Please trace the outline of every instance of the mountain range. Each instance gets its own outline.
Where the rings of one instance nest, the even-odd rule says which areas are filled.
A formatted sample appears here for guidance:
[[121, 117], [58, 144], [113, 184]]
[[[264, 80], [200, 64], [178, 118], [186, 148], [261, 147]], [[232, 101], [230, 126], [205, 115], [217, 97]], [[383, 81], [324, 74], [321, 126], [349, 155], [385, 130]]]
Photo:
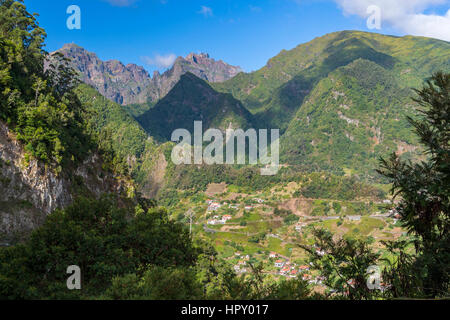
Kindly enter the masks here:
[[[357, 31], [345, 31], [328, 34], [273, 57], [262, 69], [249, 73], [201, 53], [178, 58], [167, 72], [150, 75], [143, 67], [114, 60], [102, 61], [97, 55], [71, 43], [52, 55], [44, 50], [46, 34], [22, 1], [0, 1], [0, 222], [0, 299], [23, 300], [68, 300], [111, 299], [174, 300], [259, 299], [263, 300], [346, 299], [444, 298], [448, 290], [447, 262], [448, 242], [448, 122], [450, 79], [450, 42], [420, 37], [396, 37]], [[208, 151], [221, 158], [220, 146], [223, 131], [227, 129], [279, 129], [281, 137], [270, 146], [271, 160], [278, 155], [273, 149], [281, 145], [281, 165], [268, 176], [262, 169], [274, 169], [268, 164], [210, 164]], [[201, 121], [204, 132], [213, 127], [214, 148], [205, 149], [204, 162], [175, 165], [173, 133], [178, 130], [184, 141], [200, 138], [195, 121]], [[368, 292], [362, 273], [369, 264], [383, 268], [384, 292]], [[263, 132], [258, 140], [249, 138], [249, 150], [265, 150]], [[378, 160], [394, 152], [410, 162], [392, 156], [388, 162]], [[276, 256], [288, 269], [273, 264]], [[244, 264], [258, 265], [256, 272]]]
[[[327, 171], [337, 174], [355, 174], [365, 179], [377, 180], [375, 172], [379, 157], [394, 152], [410, 158], [417, 156], [417, 142], [405, 117], [413, 114], [414, 101], [410, 98], [415, 94], [412, 88], [419, 88], [432, 73], [441, 70], [448, 72], [450, 68], [450, 43], [440, 40], [411, 36], [399, 37], [356, 31], [343, 31], [325, 35], [288, 51], [284, 50], [269, 60], [262, 69], [247, 74], [225, 63], [215, 61], [205, 54], [178, 58], [173, 67], [161, 75], [155, 74], [152, 78], [148, 77], [143, 69], [133, 65], [125, 66], [118, 62], [100, 62], [96, 56], [74, 45], [66, 46], [61, 50], [65, 55], [73, 58], [82, 78], [110, 100], [121, 103], [123, 112], [132, 116], [145, 133], [156, 140], [156, 146], [169, 140], [172, 131], [178, 128], [192, 129], [194, 120], [204, 120], [204, 130], [213, 127], [224, 130], [229, 127], [279, 128], [281, 132], [281, 162], [286, 165], [299, 166], [304, 170], [315, 171]], [[148, 174], [142, 171], [139, 175], [144, 183]], [[121, 143], [132, 138], [121, 134]], [[146, 160], [162, 158], [154, 155]], [[107, 78], [110, 84], [104, 85]], [[154, 167], [148, 163], [146, 168]], [[114, 81], [109, 77], [114, 74]]]
[[[423, 37], [398, 37], [355, 31], [342, 31], [323, 36], [288, 51], [284, 50], [274, 57], [261, 69], [251, 73], [243, 73], [241, 69], [213, 59], [206, 54], [192, 54], [176, 60], [172, 68], [162, 74], [156, 73], [151, 78], [145, 69], [133, 64], [125, 65], [117, 60], [102, 62], [97, 56], [74, 44], [66, 45], [60, 50], [70, 61], [84, 83], [76, 88], [75, 94], [90, 116], [86, 119], [89, 132], [95, 132], [104, 158], [119, 172], [130, 172], [139, 192], [147, 197], [162, 199], [179, 187], [192, 188], [192, 183], [232, 181], [248, 176], [256, 179], [252, 172], [233, 171], [233, 168], [176, 166], [169, 160], [173, 145], [170, 141], [172, 131], [181, 127], [192, 131], [194, 121], [203, 120], [203, 130], [210, 128], [279, 128], [282, 134], [280, 140], [282, 166], [298, 171], [329, 172], [333, 174], [355, 176], [365, 180], [381, 182], [375, 173], [379, 157], [393, 152], [412, 159], [419, 153], [418, 144], [405, 117], [414, 115], [413, 88], [420, 88], [425, 80], [438, 70], [450, 72], [450, 43]], [[25, 207], [23, 216], [30, 216], [29, 220], [17, 225], [7, 209], [2, 215], [10, 220], [1, 222], [11, 230], [29, 228], [38, 223], [30, 220], [39, 211], [47, 212], [70, 202], [75, 192], [69, 190], [68, 172], [55, 178], [41, 169], [28, 172], [21, 171], [19, 163], [28, 155], [3, 124], [2, 183], [8, 185], [9, 191], [1, 200], [11, 208]], [[74, 169], [88, 181], [87, 185], [95, 194], [116, 187], [113, 182], [104, 183], [107, 173], [100, 173], [101, 161], [89, 160]], [[86, 166], [100, 166], [93, 175]], [[35, 168], [46, 168], [41, 163], [35, 162]], [[14, 198], [21, 199], [17, 204], [10, 201]], [[110, 157], [107, 150], [116, 156]], [[94, 176], [103, 176], [101, 181]]]
[[61, 53], [71, 61], [71, 65], [79, 74], [82, 81], [92, 86], [108, 99], [122, 105], [150, 103], [158, 101], [166, 95], [175, 85], [183, 74], [190, 72], [200, 78], [210, 82], [220, 82], [225, 81], [233, 77], [242, 71], [240, 67], [231, 66], [221, 61], [217, 61], [210, 58], [208, 54], [196, 54], [192, 53], [185, 57], [178, 57], [170, 69], [161, 74], [156, 70], [152, 76], [142, 67], [135, 64], [129, 64], [125, 65], [119, 61], [115, 60], [103, 61], [94, 53], [90, 52], [75, 44], [67, 44], [55, 52]]

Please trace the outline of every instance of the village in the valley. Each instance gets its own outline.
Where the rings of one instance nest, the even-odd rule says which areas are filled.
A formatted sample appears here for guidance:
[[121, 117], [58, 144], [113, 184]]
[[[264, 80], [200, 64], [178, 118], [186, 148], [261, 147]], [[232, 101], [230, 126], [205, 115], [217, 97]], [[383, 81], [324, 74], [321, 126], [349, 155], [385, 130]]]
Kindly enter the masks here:
[[[291, 185], [275, 189], [270, 192], [249, 195], [237, 192], [223, 184], [210, 185], [208, 189], [193, 206], [191, 201], [188, 206], [193, 213], [194, 219], [187, 220], [196, 236], [203, 237], [212, 241], [221, 258], [229, 263], [237, 274], [248, 274], [255, 265], [263, 264], [263, 273], [279, 279], [300, 277], [316, 287], [323, 286], [324, 279], [314, 269], [309, 261], [307, 252], [304, 247], [309, 247], [315, 254], [323, 256], [327, 253], [315, 244], [311, 234], [312, 228], [324, 228], [330, 230], [337, 237], [363, 237], [370, 240], [375, 248], [381, 240], [395, 239], [405, 235], [405, 232], [398, 223], [399, 216], [390, 200], [371, 201], [365, 210], [354, 210], [369, 201], [364, 200], [351, 202], [323, 199], [314, 199], [294, 198], [290, 190]], [[332, 209], [325, 212], [316, 209], [324, 207], [324, 202]]]

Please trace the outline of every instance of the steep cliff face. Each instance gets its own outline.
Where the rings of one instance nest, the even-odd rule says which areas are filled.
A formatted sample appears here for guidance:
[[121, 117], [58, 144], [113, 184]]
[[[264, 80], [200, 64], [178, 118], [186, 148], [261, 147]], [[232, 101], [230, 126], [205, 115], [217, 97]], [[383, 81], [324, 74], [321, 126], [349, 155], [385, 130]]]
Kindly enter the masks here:
[[147, 97], [146, 88], [151, 85], [151, 78], [147, 71], [142, 67], [132, 64], [125, 65], [116, 60], [104, 61], [100, 60], [96, 54], [87, 51], [81, 47], [74, 44], [66, 44], [58, 51], [68, 58], [72, 61], [72, 67], [79, 72], [81, 81], [94, 87], [104, 96], [113, 101], [124, 105], [132, 103], [143, 103], [147, 102]]
[[166, 96], [173, 87], [177, 84], [181, 77], [183, 75], [189, 72], [206, 81], [213, 83], [226, 81], [234, 77], [239, 73], [244, 71], [239, 67], [230, 65], [220, 60], [218, 62], [205, 53], [197, 54], [192, 53], [184, 58], [182, 57], [178, 57], [171, 69], [160, 75], [157, 71], [152, 78], [154, 87], [158, 89], [158, 96], [153, 98], [153, 100], [159, 100]]
[[215, 83], [216, 82], [223, 82], [228, 80], [232, 78], [237, 75], [237, 74], [244, 71], [239, 67], [230, 65], [226, 63], [221, 60], [217, 61], [213, 59], [206, 53], [195, 54], [191, 53], [185, 58], [181, 60], [187, 65], [188, 71], [195, 74], [199, 77], [207, 81]]
[[0, 122], [0, 244], [4, 244], [21, 237], [43, 223], [47, 214], [58, 208], [62, 208], [70, 204], [76, 195], [81, 193], [96, 196], [109, 192], [124, 193], [127, 189], [127, 183], [101, 170], [101, 160], [98, 155], [94, 154], [89, 157], [80, 165], [71, 172], [63, 172], [57, 175], [53, 170], [34, 160], [26, 161], [23, 148], [17, 141], [14, 135], [4, 123]]
[[104, 61], [100, 60], [96, 54], [88, 51], [74, 44], [66, 44], [58, 51], [68, 58], [72, 61], [72, 67], [79, 72], [81, 80], [97, 89], [101, 94], [110, 100], [122, 105], [135, 104], [141, 104], [149, 102], [156, 102], [165, 96], [175, 85], [183, 74], [190, 72], [202, 79], [211, 82], [222, 82], [232, 78], [242, 71], [241, 67], [232, 66], [222, 61], [217, 61], [209, 57], [209, 54], [189, 54], [186, 58], [178, 57], [173, 66], [168, 70], [162, 74], [155, 72], [152, 78], [143, 67], [132, 64], [125, 65], [116, 60]]

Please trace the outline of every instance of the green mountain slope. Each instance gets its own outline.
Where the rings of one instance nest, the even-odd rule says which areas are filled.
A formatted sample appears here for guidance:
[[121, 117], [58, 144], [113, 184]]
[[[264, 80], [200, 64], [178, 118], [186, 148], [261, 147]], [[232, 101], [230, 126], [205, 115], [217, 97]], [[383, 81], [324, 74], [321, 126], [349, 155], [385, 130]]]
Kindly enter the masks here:
[[144, 151], [146, 141], [148, 137], [146, 133], [135, 120], [132, 116], [131, 116], [119, 105], [107, 99], [92, 87], [83, 84], [77, 88], [77, 94], [81, 101], [86, 107], [90, 113], [89, 124], [95, 132], [111, 135], [116, 151], [121, 158], [127, 158], [131, 156], [140, 157]]
[[379, 157], [394, 151], [408, 158], [416, 152], [416, 143], [405, 117], [411, 114], [413, 89], [421, 86], [423, 81], [439, 70], [450, 71], [450, 43], [434, 39], [408, 36], [398, 37], [355, 31], [344, 31], [326, 35], [288, 51], [284, 51], [270, 60], [264, 68], [249, 74], [242, 74], [222, 84], [213, 84], [217, 90], [231, 93], [251, 111], [261, 124], [273, 128], [280, 128], [284, 134], [281, 139], [281, 155], [283, 163], [300, 165], [315, 171], [327, 170], [337, 173], [357, 173], [371, 179]]
[[416, 151], [416, 141], [406, 120], [406, 115], [411, 115], [413, 102], [410, 98], [413, 94], [412, 90], [403, 86], [394, 73], [373, 62], [363, 59], [359, 59], [346, 66], [340, 68], [318, 83], [295, 115], [282, 139], [281, 145], [283, 161], [290, 163], [307, 165], [316, 170], [329, 170], [339, 172], [347, 170], [370, 175], [376, 166], [379, 157], [393, 151], [410, 156], [412, 152]]
[[212, 85], [219, 91], [232, 93], [234, 97], [238, 99], [259, 119], [267, 125], [285, 130], [293, 116], [303, 103], [306, 96], [310, 93], [320, 80], [327, 77], [329, 73], [358, 59], [364, 59], [373, 62], [399, 75], [404, 86], [419, 86], [425, 78], [440, 69], [450, 70], [450, 46], [448, 42], [433, 39], [417, 37], [396, 37], [357, 31], [343, 31], [325, 35], [288, 51], [283, 50], [280, 54], [269, 60], [266, 66], [255, 72], [247, 74], [241, 74], [226, 82]]
[[175, 170], [169, 159], [171, 144], [157, 145], [149, 135], [159, 142], [168, 142], [174, 129], [183, 128], [193, 132], [193, 121], [202, 120], [204, 130], [212, 127], [224, 130], [228, 128], [280, 128], [284, 134], [281, 139], [281, 162], [314, 171], [330, 171], [337, 174], [355, 173], [372, 179], [378, 157], [394, 150], [410, 158], [416, 151], [416, 143], [405, 120], [412, 109], [412, 87], [417, 87], [436, 70], [450, 70], [450, 46], [448, 42], [418, 37], [394, 37], [362, 32], [344, 31], [323, 36], [289, 51], [284, 51], [270, 60], [264, 68], [249, 74], [241, 73], [227, 82], [210, 84], [190, 73], [185, 74], [169, 93], [155, 105], [135, 105], [124, 107], [107, 100], [90, 87], [82, 86], [77, 90], [81, 102], [93, 113], [89, 122], [95, 132], [107, 137], [108, 147], [118, 154], [113, 162], [124, 169], [130, 169], [142, 192], [151, 198], [163, 186], [171, 183], [170, 173]]
[[253, 118], [250, 112], [243, 107], [241, 103], [228, 94], [216, 92], [207, 82], [198, 78], [190, 73], [181, 76], [180, 80], [176, 85], [169, 93], [152, 108], [137, 118], [142, 127], [152, 136], [161, 141], [166, 141], [170, 140], [173, 131], [180, 128], [186, 129], [193, 133], [194, 121], [203, 121], [203, 129], [214, 128], [224, 130], [228, 128], [247, 128], [252, 126], [254, 122]]
[[110, 160], [118, 170], [130, 173], [136, 183], [139, 192], [148, 197], [153, 197], [163, 184], [165, 170], [168, 165], [165, 159], [164, 154], [169, 146], [167, 144], [157, 145], [154, 140], [145, 131], [134, 118], [125, 111], [123, 107], [111, 101], [104, 97], [92, 87], [85, 85], [80, 85], [76, 91], [80, 100], [86, 107], [90, 115], [88, 122], [89, 129], [99, 137], [97, 142], [103, 149], [112, 151], [109, 153], [114, 157]]

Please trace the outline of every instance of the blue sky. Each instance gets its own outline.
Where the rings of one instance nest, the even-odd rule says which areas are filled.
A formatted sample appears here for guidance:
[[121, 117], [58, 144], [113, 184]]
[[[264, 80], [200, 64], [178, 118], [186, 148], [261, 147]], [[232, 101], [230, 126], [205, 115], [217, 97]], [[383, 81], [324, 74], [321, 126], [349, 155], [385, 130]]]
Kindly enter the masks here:
[[[267, 0], [115, 0], [24, 0], [29, 12], [39, 12], [38, 22], [47, 32], [47, 51], [54, 51], [64, 44], [73, 42], [97, 54], [103, 60], [116, 59], [126, 63], [135, 63], [143, 66], [151, 72], [156, 69], [162, 70], [177, 56], [185, 56], [191, 52], [206, 52], [216, 59], [221, 59], [228, 63], [241, 66], [245, 71], [257, 70], [266, 64], [267, 60], [277, 54], [283, 49], [290, 49], [300, 44], [327, 33], [342, 30], [363, 30], [397, 35], [410, 34], [431, 36], [450, 41], [450, 13], [448, 0]], [[369, 30], [367, 26], [367, 6], [374, 3], [379, 6], [383, 11], [380, 30]], [[66, 11], [69, 5], [78, 5], [81, 10], [81, 30], [69, 30], [66, 26], [66, 21], [69, 16]]]

